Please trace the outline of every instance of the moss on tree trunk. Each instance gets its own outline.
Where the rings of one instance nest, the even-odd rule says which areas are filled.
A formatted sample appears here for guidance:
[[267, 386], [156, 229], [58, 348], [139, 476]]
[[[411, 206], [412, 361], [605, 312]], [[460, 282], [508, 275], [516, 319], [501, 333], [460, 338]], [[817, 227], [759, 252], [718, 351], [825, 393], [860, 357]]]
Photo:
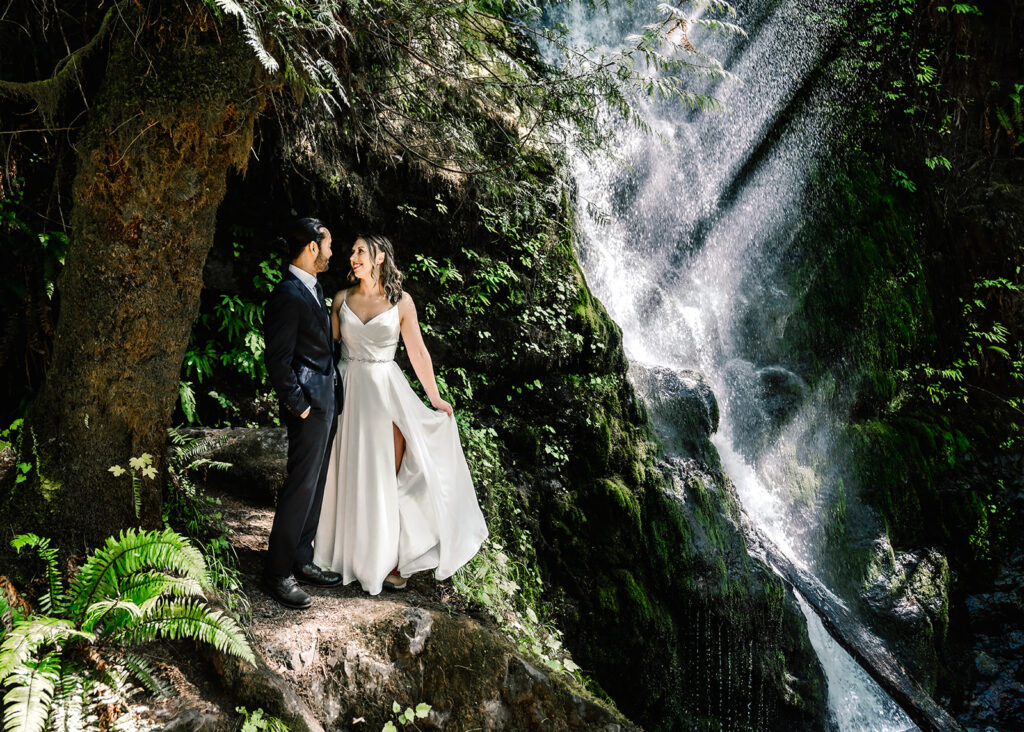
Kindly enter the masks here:
[[[94, 543], [128, 525], [159, 523], [166, 433], [178, 392], [180, 368], [198, 306], [204, 264], [213, 241], [216, 211], [224, 195], [228, 169], [245, 165], [252, 142], [254, 121], [262, 99], [258, 65], [251, 51], [203, 10], [193, 15], [178, 7], [128, 18], [115, 34], [110, 62], [78, 147], [70, 248], [59, 283], [60, 309], [53, 359], [44, 387], [28, 418], [21, 458], [35, 465], [28, 481], [4, 490], [13, 529], [43, 531], [61, 540]], [[113, 476], [107, 469], [144, 453], [152, 454], [159, 472], [156, 480], [142, 480], [141, 514], [136, 518], [130, 478]]]

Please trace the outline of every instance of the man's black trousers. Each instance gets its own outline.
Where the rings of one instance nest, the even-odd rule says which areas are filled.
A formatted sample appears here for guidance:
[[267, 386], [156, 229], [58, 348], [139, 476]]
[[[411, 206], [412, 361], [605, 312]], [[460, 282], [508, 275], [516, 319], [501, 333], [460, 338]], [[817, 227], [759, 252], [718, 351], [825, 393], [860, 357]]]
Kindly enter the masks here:
[[314, 539], [321, 509], [330, 455], [329, 447], [333, 441], [337, 427], [337, 419], [332, 399], [329, 411], [324, 411], [312, 406], [306, 419], [295, 416], [282, 406], [281, 413], [287, 428], [288, 442], [287, 478], [279, 494], [276, 512], [269, 539], [268, 556], [264, 571], [268, 578], [288, 577], [297, 569], [312, 561]]

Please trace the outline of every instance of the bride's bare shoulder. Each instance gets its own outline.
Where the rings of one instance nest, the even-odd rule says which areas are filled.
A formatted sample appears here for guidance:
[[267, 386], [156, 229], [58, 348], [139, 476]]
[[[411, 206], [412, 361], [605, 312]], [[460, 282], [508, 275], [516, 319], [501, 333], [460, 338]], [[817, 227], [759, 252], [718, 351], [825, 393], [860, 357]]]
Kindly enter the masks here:
[[336, 292], [332, 301], [332, 305], [333, 309], [339, 308], [346, 300], [351, 288], [344, 288]]
[[411, 296], [407, 291], [403, 291], [400, 299], [397, 305], [400, 315], [404, 316], [408, 314], [415, 314], [416, 310], [415, 305]]

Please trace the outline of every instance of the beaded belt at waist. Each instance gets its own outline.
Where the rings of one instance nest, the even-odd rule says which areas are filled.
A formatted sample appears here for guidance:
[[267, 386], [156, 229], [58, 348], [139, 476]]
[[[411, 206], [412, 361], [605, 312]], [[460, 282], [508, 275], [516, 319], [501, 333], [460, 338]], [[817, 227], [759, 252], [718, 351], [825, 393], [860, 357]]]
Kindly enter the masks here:
[[357, 357], [347, 356], [342, 358], [343, 361], [354, 361], [368, 363], [390, 363], [394, 361], [394, 358], [388, 359], [376, 359]]

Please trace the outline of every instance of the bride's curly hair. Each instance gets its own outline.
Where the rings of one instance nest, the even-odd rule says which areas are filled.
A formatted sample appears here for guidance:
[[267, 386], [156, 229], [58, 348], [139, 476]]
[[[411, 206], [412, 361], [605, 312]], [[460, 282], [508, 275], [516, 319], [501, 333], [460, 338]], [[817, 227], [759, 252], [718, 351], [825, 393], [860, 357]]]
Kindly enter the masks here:
[[[386, 236], [375, 234], [360, 234], [355, 239], [364, 241], [369, 251], [371, 261], [375, 260], [379, 251], [384, 253], [384, 260], [376, 271], [370, 274], [375, 280], [379, 277], [388, 301], [392, 304], [397, 304], [401, 299], [403, 292], [403, 273], [395, 266], [394, 248], [392, 243]], [[350, 266], [347, 275], [347, 281], [353, 284], [359, 283]]]

